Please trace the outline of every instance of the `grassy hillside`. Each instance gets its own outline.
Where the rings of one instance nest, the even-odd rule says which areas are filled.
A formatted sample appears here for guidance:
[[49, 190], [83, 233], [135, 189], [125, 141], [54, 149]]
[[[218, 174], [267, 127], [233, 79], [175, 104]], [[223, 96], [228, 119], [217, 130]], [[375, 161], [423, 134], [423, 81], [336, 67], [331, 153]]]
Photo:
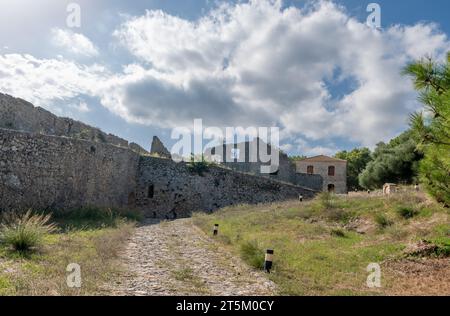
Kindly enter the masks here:
[[[325, 193], [312, 201], [302, 203], [295, 201], [266, 205], [252, 206], [244, 205], [226, 208], [212, 215], [196, 214], [193, 222], [207, 233], [211, 235], [213, 225], [217, 223], [221, 226], [217, 241], [245, 260], [249, 264], [260, 270], [263, 263], [265, 248], [275, 249], [274, 270], [269, 276], [279, 287], [280, 294], [291, 295], [349, 295], [406, 294], [450, 294], [449, 258], [450, 248], [450, 222], [449, 210], [426, 198], [423, 194], [409, 191], [389, 197], [375, 196], [332, 196]], [[381, 288], [367, 288], [366, 281], [369, 274], [366, 269], [370, 263], [379, 263], [381, 267]]]
[[[92, 208], [88, 208], [64, 214], [55, 214], [52, 219], [53, 224], [57, 227], [56, 231], [50, 234], [46, 234], [33, 248], [26, 251], [16, 251], [11, 245], [4, 242], [0, 244], [0, 295], [94, 295], [103, 293], [103, 287], [120, 267], [116, 261], [118, 252], [131, 234], [134, 226], [133, 221], [138, 216], [131, 213], [125, 214]], [[66, 281], [69, 274], [66, 270], [67, 266], [72, 263], [80, 265], [82, 288], [68, 287]], [[24, 230], [32, 233], [35, 228], [29, 226]], [[25, 240], [27, 235], [23, 234], [17, 237]]]

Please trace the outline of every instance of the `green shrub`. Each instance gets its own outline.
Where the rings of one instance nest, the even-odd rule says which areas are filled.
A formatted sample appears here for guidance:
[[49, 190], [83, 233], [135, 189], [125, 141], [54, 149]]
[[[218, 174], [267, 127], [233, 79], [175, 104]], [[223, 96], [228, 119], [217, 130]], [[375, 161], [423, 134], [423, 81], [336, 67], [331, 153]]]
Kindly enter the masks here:
[[55, 224], [50, 223], [51, 215], [49, 214], [45, 215], [33, 214], [30, 210], [23, 214], [7, 213], [3, 215], [2, 223], [0, 226], [0, 242], [10, 247], [14, 250], [20, 252], [24, 252], [32, 250], [40, 245], [44, 236], [56, 230]]
[[450, 237], [443, 236], [441, 237], [434, 238], [430, 240], [425, 240], [427, 241], [434, 244], [436, 246], [434, 252], [435, 255], [439, 257], [449, 257], [450, 255]]
[[331, 193], [327, 192], [323, 192], [318, 195], [319, 206], [320, 205], [322, 209], [323, 210], [327, 210], [331, 209], [335, 207], [335, 196]]
[[242, 259], [248, 264], [253, 267], [257, 269], [263, 269], [265, 257], [265, 253], [263, 249], [261, 248], [260, 247], [256, 241], [248, 241], [243, 243], [242, 243], [240, 247], [240, 254]]
[[403, 218], [405, 219], [409, 219], [417, 215], [419, 212], [412, 207], [405, 206], [401, 206], [397, 208], [397, 214]]
[[199, 161], [196, 160], [194, 155], [192, 153], [191, 155], [191, 159], [187, 166], [190, 171], [199, 175], [202, 176], [205, 171], [206, 173], [209, 169], [209, 163], [204, 159], [204, 155], [201, 156], [201, 160]]
[[93, 229], [103, 227], [116, 227], [125, 221], [131, 221], [140, 222], [143, 218], [142, 212], [136, 210], [126, 209], [117, 209], [93, 207], [82, 207], [84, 208], [75, 209], [64, 212], [55, 212], [55, 219], [62, 227], [77, 229]]
[[332, 229], [331, 231], [331, 235], [333, 236], [340, 237], [346, 237], [345, 231], [341, 229]]
[[393, 221], [388, 218], [385, 214], [381, 213], [377, 213], [375, 216], [375, 221], [379, 228], [383, 228], [382, 229], [392, 225], [393, 223]]

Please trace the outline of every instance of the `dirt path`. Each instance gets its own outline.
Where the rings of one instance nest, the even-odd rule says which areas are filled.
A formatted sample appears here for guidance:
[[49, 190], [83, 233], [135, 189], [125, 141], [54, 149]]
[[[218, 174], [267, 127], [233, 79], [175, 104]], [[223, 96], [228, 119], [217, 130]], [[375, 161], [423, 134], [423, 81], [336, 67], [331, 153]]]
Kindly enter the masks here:
[[251, 270], [239, 259], [232, 256], [192, 224], [192, 219], [180, 219], [175, 221], [156, 224], [149, 223], [136, 229], [121, 257], [126, 273], [122, 274], [116, 284], [110, 285], [114, 295], [240, 295], [275, 295], [276, 287], [263, 273]]

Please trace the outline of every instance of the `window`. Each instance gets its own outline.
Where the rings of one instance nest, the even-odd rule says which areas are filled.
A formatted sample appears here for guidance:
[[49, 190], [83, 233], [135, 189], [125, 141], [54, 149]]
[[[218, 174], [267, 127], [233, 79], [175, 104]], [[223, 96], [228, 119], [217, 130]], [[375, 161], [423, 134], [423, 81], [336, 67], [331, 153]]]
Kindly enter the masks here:
[[148, 198], [153, 198], [154, 196], [154, 185], [152, 184], [151, 183], [148, 187]]
[[216, 148], [212, 148], [211, 151], [211, 155], [215, 155], [216, 153]]
[[328, 175], [331, 176], [335, 176], [335, 167], [333, 166], [329, 166], [328, 169]]
[[307, 166], [307, 174], [314, 174], [314, 167], [312, 166]]

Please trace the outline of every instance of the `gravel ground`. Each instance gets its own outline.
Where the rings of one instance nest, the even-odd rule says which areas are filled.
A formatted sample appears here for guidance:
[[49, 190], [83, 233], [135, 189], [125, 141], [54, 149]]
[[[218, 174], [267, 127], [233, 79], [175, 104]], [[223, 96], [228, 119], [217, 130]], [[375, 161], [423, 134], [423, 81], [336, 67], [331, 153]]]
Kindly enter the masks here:
[[199, 229], [193, 225], [191, 219], [180, 219], [175, 221], [158, 223], [149, 222], [142, 226], [137, 228], [120, 257], [125, 272], [117, 276], [115, 284], [107, 285], [113, 295], [147, 296], [170, 295], [215, 295], [219, 296], [244, 295], [276, 295], [276, 285], [267, 279], [263, 272], [253, 270], [244, 264], [240, 259], [233, 256], [207, 236]]

